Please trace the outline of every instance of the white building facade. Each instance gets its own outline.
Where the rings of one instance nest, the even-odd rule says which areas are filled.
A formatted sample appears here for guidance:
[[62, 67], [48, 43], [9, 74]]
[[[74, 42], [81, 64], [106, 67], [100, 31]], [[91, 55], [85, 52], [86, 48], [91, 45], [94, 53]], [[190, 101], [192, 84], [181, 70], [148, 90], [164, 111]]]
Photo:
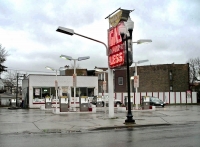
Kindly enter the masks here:
[[[27, 106], [27, 108], [40, 108], [40, 107], [45, 105], [45, 98], [50, 98], [52, 102], [52, 107], [55, 107], [56, 103], [56, 94], [55, 85], [56, 76], [54, 75], [29, 75], [27, 78], [22, 81], [22, 99]], [[68, 96], [69, 98], [69, 104], [75, 104], [79, 105], [79, 97], [82, 96], [86, 96], [90, 97], [91, 96], [98, 95], [98, 77], [94, 76], [77, 76], [76, 83], [76, 96], [74, 97], [73, 77], [71, 76], [59, 76], [58, 74], [57, 79], [57, 94], [58, 92], [57, 106], [59, 106], [59, 98], [64, 96]]]

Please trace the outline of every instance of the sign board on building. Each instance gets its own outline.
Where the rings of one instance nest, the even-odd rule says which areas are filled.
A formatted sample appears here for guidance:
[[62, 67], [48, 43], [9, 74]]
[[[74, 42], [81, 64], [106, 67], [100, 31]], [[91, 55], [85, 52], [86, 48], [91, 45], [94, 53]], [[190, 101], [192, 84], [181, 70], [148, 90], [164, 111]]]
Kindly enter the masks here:
[[138, 88], [139, 86], [139, 76], [137, 75], [138, 76], [134, 76], [134, 88]]

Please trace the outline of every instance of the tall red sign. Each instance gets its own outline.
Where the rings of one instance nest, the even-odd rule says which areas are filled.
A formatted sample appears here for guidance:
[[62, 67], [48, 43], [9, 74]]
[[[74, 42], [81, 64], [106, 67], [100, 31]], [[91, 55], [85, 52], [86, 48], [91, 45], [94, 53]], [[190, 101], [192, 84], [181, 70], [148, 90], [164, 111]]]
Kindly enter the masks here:
[[122, 41], [119, 31], [119, 27], [120, 25], [124, 25], [124, 22], [120, 22], [116, 27], [113, 27], [109, 29], [108, 34], [108, 56], [109, 66], [111, 69], [116, 68], [122, 66], [126, 65], [125, 64], [125, 46], [123, 42]]

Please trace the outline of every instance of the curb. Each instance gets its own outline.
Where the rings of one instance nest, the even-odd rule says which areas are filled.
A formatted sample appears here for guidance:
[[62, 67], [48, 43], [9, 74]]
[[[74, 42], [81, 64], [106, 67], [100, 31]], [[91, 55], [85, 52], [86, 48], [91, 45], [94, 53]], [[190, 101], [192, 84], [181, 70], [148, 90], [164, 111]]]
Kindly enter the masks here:
[[93, 131], [104, 130], [119, 129], [121, 129], [128, 128], [126, 129], [131, 128], [136, 128], [145, 127], [149, 127], [154, 126], [152, 127], [161, 126], [169, 126], [173, 124], [168, 124], [170, 123], [166, 124], [154, 124], [140, 125], [135, 124], [129, 125], [131, 124], [124, 126], [112, 126], [108, 127], [110, 126], [104, 127], [100, 127], [92, 129], [89, 129], [89, 131]]

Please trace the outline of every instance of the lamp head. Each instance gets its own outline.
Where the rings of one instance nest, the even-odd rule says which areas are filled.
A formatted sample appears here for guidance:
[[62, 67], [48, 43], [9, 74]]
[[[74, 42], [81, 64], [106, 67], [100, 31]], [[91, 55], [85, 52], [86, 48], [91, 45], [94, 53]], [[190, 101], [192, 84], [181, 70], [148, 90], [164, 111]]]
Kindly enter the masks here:
[[55, 69], [48, 66], [44, 67], [49, 70], [55, 71]]
[[78, 61], [85, 60], [89, 59], [90, 57], [91, 56], [86, 56], [84, 57], [78, 57]]
[[137, 44], [148, 43], [152, 42], [152, 40], [150, 39], [141, 39], [136, 42]]
[[66, 60], [72, 60], [72, 57], [71, 56], [61, 55], [60, 58], [62, 58]]
[[148, 60], [142, 60], [138, 61], [138, 64], [150, 61]]
[[62, 27], [59, 26], [57, 30], [55, 31], [59, 32], [70, 35], [73, 35], [74, 34], [74, 30]]
[[126, 23], [125, 23], [128, 31], [129, 30], [133, 30], [134, 26], [134, 22], [132, 21], [130, 17], [129, 17]]
[[62, 71], [68, 69], [67, 67], [61, 67], [60, 66], [59, 71]]
[[103, 72], [103, 70], [101, 69], [95, 68], [95, 71], [98, 72]]

